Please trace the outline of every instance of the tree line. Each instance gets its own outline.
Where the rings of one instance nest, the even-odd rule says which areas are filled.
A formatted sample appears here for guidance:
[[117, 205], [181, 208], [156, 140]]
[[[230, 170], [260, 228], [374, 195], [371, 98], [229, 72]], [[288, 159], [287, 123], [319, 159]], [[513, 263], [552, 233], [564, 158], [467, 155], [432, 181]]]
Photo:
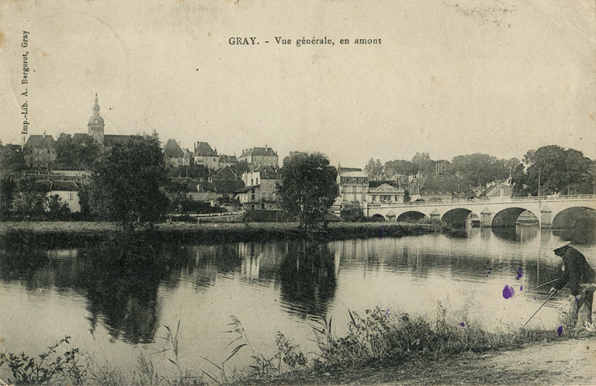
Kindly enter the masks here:
[[541, 195], [558, 194], [593, 194], [596, 182], [596, 162], [584, 156], [581, 151], [563, 148], [554, 144], [527, 151], [522, 160], [516, 158], [502, 159], [486, 154], [457, 155], [451, 161], [431, 159], [429, 153], [418, 153], [410, 160], [397, 159], [382, 164], [380, 160], [371, 158], [364, 168], [372, 180], [389, 180], [407, 176], [423, 175], [436, 177], [430, 183], [437, 185], [432, 187], [438, 190], [464, 192], [480, 187], [484, 187], [491, 182], [510, 179], [514, 196], [538, 195], [539, 191]]

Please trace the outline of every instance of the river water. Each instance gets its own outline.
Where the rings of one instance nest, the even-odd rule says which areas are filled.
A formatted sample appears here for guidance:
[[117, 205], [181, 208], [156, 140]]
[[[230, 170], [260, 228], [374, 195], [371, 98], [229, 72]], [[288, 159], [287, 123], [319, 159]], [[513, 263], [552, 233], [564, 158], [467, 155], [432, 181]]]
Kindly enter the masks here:
[[[267, 354], [274, 352], [277, 330], [296, 341], [305, 352], [317, 350], [312, 327], [324, 319], [333, 317], [334, 331], [341, 335], [349, 319], [348, 310], [360, 313], [377, 306], [389, 313], [436, 316], [439, 304], [446, 309], [450, 322], [480, 325], [487, 330], [518, 329], [545, 300], [550, 284], [533, 292], [532, 288], [556, 278], [560, 272], [560, 261], [550, 249], [563, 240], [555, 233], [537, 228], [519, 227], [515, 229], [471, 229], [459, 236], [435, 234], [397, 238], [352, 239], [325, 243], [290, 241], [276, 241], [206, 245], [179, 244], [139, 245], [106, 242], [73, 249], [37, 249], [27, 245], [5, 245], [0, 252], [0, 350], [37, 354], [65, 335], [70, 336], [73, 344], [90, 354], [98, 363], [109, 362], [111, 366], [129, 374], [135, 367], [140, 353], [151, 356], [159, 370], [169, 371], [167, 357], [172, 352], [156, 353], [170, 347], [165, 339], [168, 325], [174, 332], [179, 322], [179, 359], [182, 366], [218, 372], [205, 358], [220, 364], [231, 352], [226, 346], [234, 336], [226, 333], [233, 314], [240, 320], [254, 349]], [[557, 331], [560, 309], [566, 308], [568, 292], [563, 292], [539, 312], [530, 323]], [[596, 268], [596, 242], [576, 246]], [[241, 368], [248, 362], [249, 353], [246, 349], [227, 364]], [[502, 292], [505, 285], [512, 287], [517, 296], [505, 300]], [[7, 376], [6, 369], [0, 369], [0, 378]]]

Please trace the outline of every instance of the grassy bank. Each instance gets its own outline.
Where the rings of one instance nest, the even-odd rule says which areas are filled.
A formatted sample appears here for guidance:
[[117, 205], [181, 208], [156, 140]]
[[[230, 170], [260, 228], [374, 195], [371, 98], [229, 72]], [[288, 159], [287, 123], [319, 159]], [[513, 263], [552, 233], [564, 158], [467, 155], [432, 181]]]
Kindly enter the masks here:
[[[139, 230], [135, 232], [135, 237], [149, 237], [153, 240], [160, 241], [193, 242], [206, 242], [210, 243], [233, 242], [260, 241], [278, 239], [302, 239], [306, 236], [299, 230], [296, 223], [220, 223], [200, 224], [178, 223], [163, 223], [150, 230]], [[65, 245], [74, 246], [83, 243], [121, 237], [124, 233], [118, 224], [105, 222], [0, 222], [0, 238], [7, 241], [23, 243], [33, 242], [43, 245]], [[308, 235], [306, 238], [324, 241], [339, 240], [352, 238], [397, 237], [435, 232], [438, 228], [428, 225], [421, 224], [353, 223], [334, 223], [325, 228]]]
[[[299, 346], [278, 331], [276, 341], [276, 354], [267, 357], [254, 349], [239, 319], [231, 318], [229, 355], [223, 363], [212, 363], [210, 374], [202, 369], [199, 363], [196, 368], [184, 368], [181, 363], [189, 363], [179, 356], [178, 347], [179, 339], [184, 339], [184, 332], [180, 330], [180, 322], [176, 328], [165, 327], [169, 348], [162, 351], [161, 361], [170, 367], [159, 373], [156, 368], [164, 369], [163, 365], [153, 364], [156, 358], [140, 356], [137, 367], [123, 374], [106, 364], [99, 367], [93, 359], [68, 346], [68, 340], [63, 340], [41, 355], [32, 357], [7, 353], [0, 354], [0, 365], [11, 370], [13, 375], [10, 380], [16, 384], [39, 383], [63, 383], [83, 385], [112, 385], [116, 384], [157, 385], [238, 384], [321, 384], [353, 382], [376, 371], [401, 373], [413, 371], [419, 376], [427, 371], [425, 366], [445, 360], [457, 362], [458, 355], [468, 358], [490, 351], [519, 348], [535, 342], [561, 341], [576, 337], [577, 333], [570, 329], [556, 330], [521, 329], [499, 332], [488, 332], [479, 327], [466, 325], [458, 312], [451, 315], [439, 304], [437, 318], [417, 317], [376, 308], [361, 315], [349, 311], [350, 319], [346, 333], [340, 336], [335, 335], [332, 320], [324, 321], [315, 329], [319, 352], [304, 354]], [[234, 358], [240, 352], [248, 352], [253, 362], [239, 371], [234, 364]]]
[[[411, 317], [407, 314], [401, 313], [392, 314], [389, 310], [376, 309], [367, 311], [363, 316], [351, 311], [347, 334], [336, 337], [331, 320], [324, 322], [317, 331], [317, 340], [320, 354], [301, 367], [294, 366], [285, 372], [274, 370], [267, 373], [250, 369], [246, 375], [230, 383], [237, 384], [319, 384], [355, 382], [366, 374], [383, 370], [395, 371], [407, 369], [415, 371], [419, 374], [424, 373], [426, 365], [446, 360], [452, 360], [462, 355], [475, 356], [492, 351], [517, 349], [533, 343], [569, 339], [577, 337], [578, 333], [569, 328], [548, 330], [536, 329], [520, 329], [491, 332], [461, 321], [463, 316], [456, 313], [450, 314], [439, 304], [439, 315], [435, 320], [425, 316]], [[284, 351], [280, 350], [279, 356], [285, 361]], [[290, 358], [296, 357], [296, 352], [291, 352]]]

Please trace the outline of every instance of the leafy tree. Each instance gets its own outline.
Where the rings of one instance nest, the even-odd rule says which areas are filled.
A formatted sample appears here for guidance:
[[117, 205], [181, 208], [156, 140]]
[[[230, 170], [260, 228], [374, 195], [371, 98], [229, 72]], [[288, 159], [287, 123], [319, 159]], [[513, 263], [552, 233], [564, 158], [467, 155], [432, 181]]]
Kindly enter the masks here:
[[95, 143], [92, 137], [85, 135], [77, 136], [73, 137], [69, 134], [61, 133], [56, 142], [56, 164], [54, 168], [67, 168], [86, 169], [91, 167], [95, 159], [99, 157], [100, 153], [100, 149]]
[[15, 181], [12, 177], [5, 177], [0, 180], [0, 218], [5, 219], [3, 218], [7, 217], [10, 211], [14, 197], [16, 193], [17, 185]]
[[26, 177], [18, 180], [16, 192], [12, 201], [11, 212], [16, 216], [22, 218], [41, 218], [45, 217], [48, 199], [47, 194], [49, 190], [49, 184], [38, 181], [31, 177]]
[[518, 165], [513, 172], [512, 178], [514, 195], [520, 196], [531, 195], [538, 195], [540, 186], [540, 195], [559, 194], [575, 194], [592, 193], [594, 188], [594, 178], [591, 172], [594, 163], [588, 158], [583, 156], [582, 152], [572, 149], [567, 149], [554, 145], [548, 145], [535, 150], [528, 151], [524, 157], [523, 164]]
[[281, 205], [288, 217], [298, 217], [300, 228], [306, 232], [313, 227], [323, 222], [339, 193], [339, 189], [336, 181], [337, 175], [337, 169], [329, 165], [329, 161], [327, 157], [320, 153], [293, 152], [284, 159], [283, 166], [281, 170], [281, 184], [278, 188]]
[[67, 203], [63, 201], [59, 195], [53, 195], [48, 198], [46, 203], [47, 209], [47, 215], [49, 219], [54, 220], [58, 220], [65, 219], [68, 215], [70, 213], [70, 209]]
[[470, 155], [462, 155], [454, 157], [451, 164], [452, 171], [457, 175], [460, 180], [460, 184], [469, 188], [484, 186], [491, 181], [506, 179], [510, 173], [509, 163], [505, 160], [500, 160], [493, 156], [477, 153]]
[[163, 188], [163, 192], [164, 192], [168, 200], [169, 204], [168, 208], [169, 208], [168, 212], [173, 213], [183, 213], [188, 206], [188, 202], [190, 201], [186, 196], [186, 184], [182, 182], [170, 180]]
[[416, 173], [420, 172], [424, 174], [427, 174], [432, 171], [434, 164], [430, 157], [429, 153], [422, 153], [418, 152], [412, 157], [412, 162], [416, 167]]
[[108, 152], [95, 162], [92, 171], [89, 196], [92, 211], [99, 216], [108, 220], [120, 222], [124, 229], [130, 230], [134, 228], [135, 223], [152, 223], [160, 219], [166, 212], [168, 208], [168, 200], [163, 188], [169, 180], [165, 167], [164, 157], [156, 132], [151, 136], [145, 137], [135, 136], [130, 138], [122, 144], [117, 144]]
[[16, 145], [10, 144], [4, 145], [0, 144], [0, 173], [20, 173], [26, 169], [26, 165], [22, 149], [20, 145]]
[[340, 215], [341, 218], [347, 221], [354, 222], [358, 222], [363, 221], [366, 219], [365, 217], [362, 209], [358, 207], [354, 208], [346, 208], [341, 210]]
[[417, 166], [413, 162], [405, 160], [395, 160], [393, 161], [389, 161], [385, 163], [385, 169], [386, 173], [390, 176], [403, 175], [407, 176], [416, 174], [418, 170]]
[[364, 169], [364, 171], [368, 174], [369, 178], [373, 180], [377, 180], [380, 176], [383, 171], [383, 165], [379, 159], [375, 160], [371, 157]]
[[81, 208], [79, 216], [85, 219], [93, 219], [90, 203], [89, 192], [90, 188], [88, 184], [81, 184], [79, 192], [79, 203]]

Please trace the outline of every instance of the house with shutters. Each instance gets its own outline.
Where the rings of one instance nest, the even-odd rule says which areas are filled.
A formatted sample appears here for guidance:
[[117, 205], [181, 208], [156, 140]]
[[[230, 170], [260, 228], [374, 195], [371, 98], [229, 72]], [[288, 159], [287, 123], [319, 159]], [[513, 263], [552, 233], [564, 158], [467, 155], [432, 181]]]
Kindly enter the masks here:
[[261, 165], [250, 171], [244, 173], [242, 177], [245, 187], [236, 193], [245, 210], [280, 210], [277, 194], [277, 187], [281, 180], [281, 176], [279, 170], [273, 166], [269, 165]]
[[219, 160], [220, 158], [216, 151], [206, 142], [196, 142], [194, 145], [194, 149], [193, 156], [195, 165], [200, 165], [205, 166], [212, 170], [216, 170], [220, 168]]
[[278, 160], [278, 156], [276, 152], [271, 148], [266, 145], [263, 147], [256, 147], [248, 149], [244, 149], [240, 157], [238, 158], [240, 162], [246, 162], [256, 167], [263, 165], [268, 165], [277, 168], [279, 167]]
[[46, 169], [50, 168], [57, 158], [56, 149], [56, 142], [51, 135], [46, 135], [44, 131], [44, 135], [30, 135], [23, 148], [23, 156], [28, 167], [37, 168], [42, 168]]

